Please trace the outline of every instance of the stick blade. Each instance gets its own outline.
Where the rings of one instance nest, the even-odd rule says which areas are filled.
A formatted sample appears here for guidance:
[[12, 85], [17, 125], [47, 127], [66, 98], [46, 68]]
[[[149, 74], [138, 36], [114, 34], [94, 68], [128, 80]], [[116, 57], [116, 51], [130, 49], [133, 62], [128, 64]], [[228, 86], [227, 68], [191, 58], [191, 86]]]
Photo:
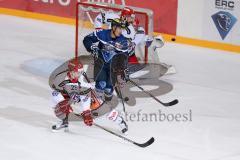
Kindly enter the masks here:
[[150, 146], [155, 140], [152, 136], [147, 142], [143, 143], [142, 144], [138, 143], [135, 142], [134, 144], [140, 147], [144, 148]]
[[170, 106], [175, 105], [179, 102], [176, 98], [175, 101], [174, 99], [171, 103], [170, 101]]
[[176, 105], [179, 101], [176, 99], [168, 103], [165, 103], [164, 106], [171, 106]]

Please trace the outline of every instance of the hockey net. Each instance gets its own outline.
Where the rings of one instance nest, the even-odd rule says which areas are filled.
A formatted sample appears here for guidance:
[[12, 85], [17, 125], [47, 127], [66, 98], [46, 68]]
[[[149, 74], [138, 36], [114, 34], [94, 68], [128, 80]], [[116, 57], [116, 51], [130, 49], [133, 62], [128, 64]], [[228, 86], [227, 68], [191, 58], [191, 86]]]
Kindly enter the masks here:
[[[85, 49], [82, 42], [84, 37], [89, 34], [93, 32], [95, 30], [94, 25], [94, 21], [97, 15], [101, 13], [112, 12], [118, 14], [119, 16], [123, 7], [125, 6], [121, 5], [114, 4], [95, 2], [79, 2], [81, 3], [77, 3], [76, 16], [76, 38], [75, 57], [78, 57], [82, 55], [89, 55], [89, 54]], [[145, 33], [149, 35], [153, 35], [153, 13], [151, 10], [142, 8], [133, 7], [129, 6], [135, 11], [135, 16], [139, 21], [139, 25], [145, 29]], [[136, 46], [136, 55], [138, 59], [142, 62], [148, 63], [149, 59], [149, 49], [143, 44]]]

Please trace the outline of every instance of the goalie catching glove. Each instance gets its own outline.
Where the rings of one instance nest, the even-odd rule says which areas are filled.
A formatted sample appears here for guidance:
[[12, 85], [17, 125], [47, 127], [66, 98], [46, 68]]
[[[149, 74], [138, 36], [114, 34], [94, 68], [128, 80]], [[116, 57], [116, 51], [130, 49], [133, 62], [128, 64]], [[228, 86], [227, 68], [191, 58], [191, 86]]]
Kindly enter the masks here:
[[161, 35], [157, 35], [159, 36], [154, 37], [153, 46], [154, 51], [156, 51], [157, 48], [162, 48], [164, 45], [165, 44], [164, 39]]
[[162, 36], [160, 35], [159, 35], [155, 37], [150, 36], [146, 36], [145, 39], [145, 43], [146, 47], [148, 47], [152, 46], [154, 48], [154, 52], [157, 48], [162, 48], [164, 45], [164, 40]]

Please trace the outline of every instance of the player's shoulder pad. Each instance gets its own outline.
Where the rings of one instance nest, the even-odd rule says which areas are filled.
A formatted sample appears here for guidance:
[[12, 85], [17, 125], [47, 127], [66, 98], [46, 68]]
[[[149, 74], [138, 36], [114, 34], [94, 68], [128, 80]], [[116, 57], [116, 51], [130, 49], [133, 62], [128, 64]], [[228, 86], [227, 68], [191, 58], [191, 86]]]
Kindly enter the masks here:
[[106, 38], [109, 34], [110, 30], [100, 29], [102, 30], [96, 30], [94, 33], [97, 38], [101, 41], [105, 41]]

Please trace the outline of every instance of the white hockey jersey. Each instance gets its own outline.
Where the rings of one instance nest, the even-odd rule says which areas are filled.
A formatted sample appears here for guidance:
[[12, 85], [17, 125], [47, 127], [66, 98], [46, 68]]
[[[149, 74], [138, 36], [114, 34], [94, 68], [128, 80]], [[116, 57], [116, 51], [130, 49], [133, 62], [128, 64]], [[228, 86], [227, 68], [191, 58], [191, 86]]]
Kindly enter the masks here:
[[66, 80], [64, 80], [58, 84], [54, 84], [59, 88], [61, 88], [60, 90], [58, 89], [53, 91], [52, 94], [52, 107], [55, 108], [58, 103], [66, 99], [66, 98], [70, 98], [72, 102], [71, 106], [73, 109], [75, 113], [80, 113], [83, 111], [88, 110], [90, 109], [91, 101], [91, 89], [93, 89], [93, 87], [92, 85], [88, 83], [83, 81], [83, 76], [80, 76], [79, 81], [76, 83], [72, 83], [67, 76], [65, 79]]

